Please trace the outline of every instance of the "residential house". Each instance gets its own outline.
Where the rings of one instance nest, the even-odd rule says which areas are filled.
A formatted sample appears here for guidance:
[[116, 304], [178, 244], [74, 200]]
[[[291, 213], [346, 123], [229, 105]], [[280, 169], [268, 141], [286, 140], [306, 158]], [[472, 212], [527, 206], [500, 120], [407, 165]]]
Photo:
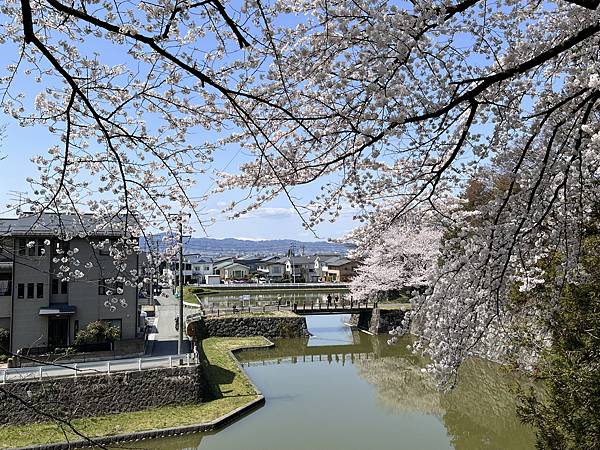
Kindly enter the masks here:
[[[163, 270], [163, 277], [169, 285], [174, 287], [179, 285], [179, 261], [177, 257], [173, 257], [173, 258]], [[192, 264], [186, 261], [184, 256], [182, 271], [184, 284], [190, 284], [192, 281]]]
[[223, 280], [238, 280], [247, 279], [250, 273], [250, 269], [248, 266], [235, 262], [229, 263], [223, 263], [223, 265], [219, 267], [219, 274]]
[[341, 257], [340, 253], [323, 253], [315, 255], [314, 264], [315, 271], [319, 278], [319, 282], [324, 280], [324, 276], [322, 267], [325, 261], [329, 260], [333, 260]]
[[213, 275], [214, 271], [214, 266], [213, 261], [209, 258], [201, 256], [202, 255], [184, 255], [185, 260], [191, 264], [192, 276], [192, 282], [199, 284], [203, 283], [206, 275]]
[[262, 258], [257, 267], [257, 271], [260, 276], [265, 278], [270, 281], [280, 281], [284, 278], [285, 274], [286, 266], [285, 262], [280, 261], [282, 258], [278, 256], [271, 256], [269, 257]]
[[[183, 255], [183, 274], [184, 284], [201, 284], [205, 282], [205, 275], [214, 275], [214, 263], [212, 259], [196, 254]], [[170, 285], [175, 286], [179, 285], [179, 261], [178, 257], [174, 257], [168, 268], [164, 271], [164, 275]]]
[[322, 280], [330, 282], [350, 282], [356, 272], [356, 269], [359, 265], [357, 261], [348, 259], [344, 257], [332, 257], [321, 262]]
[[242, 257], [235, 258], [235, 263], [236, 262], [243, 265], [248, 267], [250, 269], [250, 273], [256, 273], [259, 265], [263, 259], [263, 256], [240, 256]]
[[86, 215], [80, 217], [65, 215], [44, 214], [40, 217], [32, 214], [18, 218], [0, 219], [0, 327], [10, 330], [10, 350], [28, 349], [34, 353], [72, 345], [78, 331], [94, 321], [101, 320], [119, 328], [121, 339], [135, 338], [139, 327], [137, 283], [128, 283], [129, 271], [138, 269], [138, 256], [134, 253], [126, 257], [126, 267], [116, 268], [109, 244], [116, 242], [124, 233], [124, 219], [116, 216], [104, 222], [98, 216]]
[[315, 263], [316, 255], [306, 256], [298, 256], [290, 255], [279, 259], [285, 266], [286, 278], [293, 282], [305, 282], [309, 283], [318, 282], [320, 277], [318, 272], [315, 268]]

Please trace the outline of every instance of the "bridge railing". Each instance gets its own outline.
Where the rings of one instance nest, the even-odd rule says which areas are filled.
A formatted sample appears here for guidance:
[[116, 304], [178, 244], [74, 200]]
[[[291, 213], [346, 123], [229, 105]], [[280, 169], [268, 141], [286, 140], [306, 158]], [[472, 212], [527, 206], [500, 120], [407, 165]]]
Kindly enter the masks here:
[[164, 368], [171, 368], [182, 365], [190, 366], [198, 363], [197, 356], [193, 353], [187, 353], [189, 354], [149, 357], [81, 363], [65, 364], [58, 364], [30, 367], [12, 368], [0, 370], [0, 384], [23, 381], [41, 381], [53, 378], [76, 377], [91, 375], [109, 375], [120, 372], [128, 372]]
[[327, 310], [345, 310], [368, 309], [377, 308], [378, 302], [348, 300], [330, 301], [329, 300], [325, 302], [299, 302], [292, 304], [292, 311], [304, 311]]
[[295, 364], [303, 363], [303, 364], [324, 362], [335, 363], [340, 363], [344, 364], [349, 361], [353, 363], [356, 360], [368, 360], [377, 359], [377, 355], [373, 352], [348, 352], [348, 353], [314, 355], [302, 355], [281, 357], [262, 359], [258, 360], [246, 361], [240, 363], [242, 367], [254, 367], [284, 364], [286, 363]]
[[228, 283], [211, 285], [209, 284], [197, 284], [196, 287], [204, 287], [208, 289], [226, 289], [237, 288], [241, 289], [252, 288], [262, 289], [293, 288], [301, 288], [336, 289], [348, 289], [350, 285], [349, 283], [335, 282], [324, 282], [302, 283], [285, 283], [273, 282], [271, 283]]
[[248, 313], [266, 313], [280, 311], [305, 312], [321, 311], [326, 312], [337, 311], [341, 312], [345, 311], [368, 310], [378, 307], [378, 302], [367, 301], [343, 300], [336, 301], [294, 302], [288, 300], [259, 305], [223, 307], [214, 305], [206, 306], [202, 305], [200, 316], [217, 316], [232, 315]]

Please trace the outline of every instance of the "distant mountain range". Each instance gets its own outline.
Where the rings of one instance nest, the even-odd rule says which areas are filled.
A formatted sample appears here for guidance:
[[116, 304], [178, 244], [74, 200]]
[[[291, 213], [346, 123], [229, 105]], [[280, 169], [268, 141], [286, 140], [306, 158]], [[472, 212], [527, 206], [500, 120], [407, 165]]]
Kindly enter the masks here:
[[[200, 254], [208, 256], [216, 256], [221, 255], [225, 256], [258, 255], [271, 255], [286, 254], [292, 247], [296, 255], [304, 254], [308, 255], [320, 253], [333, 253], [346, 254], [351, 247], [350, 245], [321, 241], [301, 241], [289, 239], [265, 240], [247, 240], [231, 238], [220, 239], [206, 238], [186, 238], [184, 241], [184, 254]], [[142, 249], [146, 251], [147, 245], [142, 244]]]

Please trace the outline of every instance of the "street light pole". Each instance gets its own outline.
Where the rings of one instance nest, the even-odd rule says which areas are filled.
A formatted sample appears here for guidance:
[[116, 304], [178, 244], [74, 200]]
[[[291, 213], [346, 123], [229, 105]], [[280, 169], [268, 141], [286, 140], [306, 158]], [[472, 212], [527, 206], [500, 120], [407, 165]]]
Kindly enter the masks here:
[[180, 215], [179, 222], [179, 327], [178, 350], [178, 354], [182, 355], [183, 351], [183, 337], [184, 315], [184, 299], [183, 288], [184, 284], [183, 277], [183, 219]]

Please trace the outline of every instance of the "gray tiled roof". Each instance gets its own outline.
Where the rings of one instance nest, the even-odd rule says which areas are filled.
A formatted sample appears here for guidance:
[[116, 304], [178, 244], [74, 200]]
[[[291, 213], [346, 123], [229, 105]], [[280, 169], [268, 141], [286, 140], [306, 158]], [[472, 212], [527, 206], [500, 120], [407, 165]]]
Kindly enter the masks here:
[[187, 254], [189, 255], [184, 255], [184, 260], [189, 263], [209, 263], [209, 264], [213, 262], [210, 258], [197, 254]]
[[279, 260], [281, 262], [285, 264], [287, 260], [291, 260], [292, 264], [296, 265], [301, 264], [313, 264], [317, 256], [316, 255], [313, 255], [309, 256], [298, 256], [284, 257]]
[[[53, 214], [45, 213], [40, 215], [36, 214], [30, 214], [17, 218], [0, 218], [0, 234], [12, 236], [53, 236], [62, 235], [66, 233], [73, 235], [94, 236], [122, 236], [126, 220], [125, 216], [111, 216], [107, 218], [98, 215], [84, 214], [80, 216], [69, 214]], [[128, 215], [131, 226], [135, 223], [135, 219]]]
[[338, 258], [333, 258], [326, 260], [323, 264], [327, 266], [328, 267], [337, 267], [345, 265], [350, 263], [354, 263], [354, 261], [341, 257], [336, 257]]

